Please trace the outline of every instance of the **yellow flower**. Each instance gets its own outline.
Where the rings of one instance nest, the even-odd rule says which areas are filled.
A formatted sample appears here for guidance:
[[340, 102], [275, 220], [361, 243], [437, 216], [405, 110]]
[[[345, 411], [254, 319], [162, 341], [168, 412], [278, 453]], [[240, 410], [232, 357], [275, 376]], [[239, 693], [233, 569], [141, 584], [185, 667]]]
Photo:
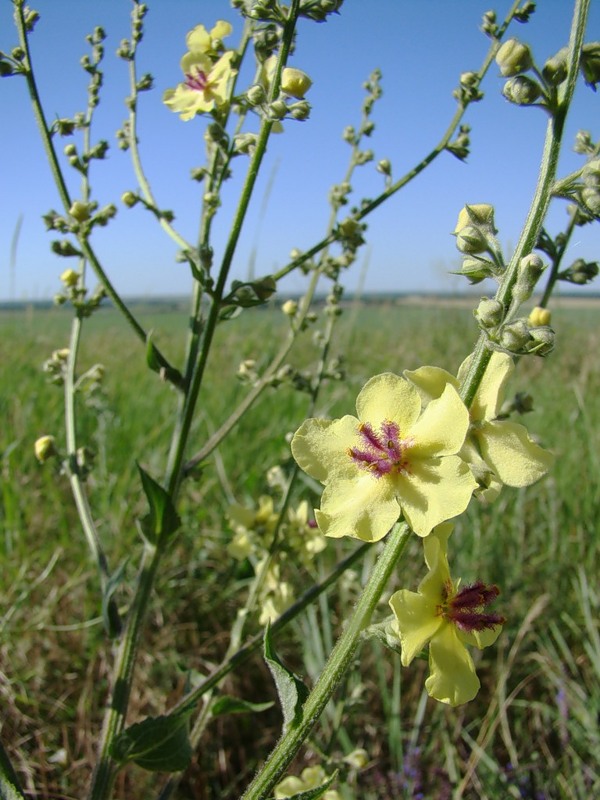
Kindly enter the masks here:
[[476, 483], [467, 465], [456, 455], [463, 445], [469, 423], [468, 412], [453, 386], [447, 385], [439, 399], [429, 402], [423, 410], [418, 390], [408, 381], [388, 372], [370, 379], [359, 394], [356, 403], [358, 419], [349, 415], [337, 420], [307, 419], [294, 436], [291, 444], [293, 456], [303, 470], [325, 485], [316, 520], [323, 533], [334, 538], [348, 535], [367, 541], [379, 541], [402, 514], [417, 535], [425, 536], [438, 524], [463, 512], [468, 504]]
[[[471, 429], [461, 456], [471, 464], [478, 477], [485, 465], [499, 479], [500, 483], [521, 488], [532, 484], [546, 474], [553, 462], [553, 455], [533, 442], [524, 426], [508, 420], [498, 419], [500, 407], [503, 401], [505, 386], [514, 369], [514, 363], [509, 355], [494, 351], [470, 408]], [[448, 384], [457, 388], [469, 365], [470, 356], [460, 367], [457, 378], [438, 368], [426, 367], [405, 374], [419, 389], [424, 399], [437, 398]], [[493, 493], [497, 494], [501, 486], [495, 485]]]
[[236, 71], [230, 64], [236, 52], [227, 50], [214, 64], [208, 55], [201, 51], [190, 51], [184, 55], [181, 61], [181, 66], [186, 79], [174, 89], [167, 89], [163, 95], [163, 102], [175, 112], [180, 114], [180, 118], [185, 121], [192, 119], [197, 114], [209, 112], [217, 106], [221, 106], [227, 102], [229, 85]]
[[74, 287], [78, 284], [79, 278], [79, 274], [74, 270], [69, 268], [63, 271], [60, 276], [60, 280], [66, 287], [70, 288]]
[[306, 73], [296, 68], [287, 67], [283, 69], [281, 79], [281, 90], [286, 94], [298, 99], [302, 99], [311, 86], [313, 82]]
[[[306, 767], [302, 772], [300, 778], [293, 776], [288, 777], [275, 786], [274, 793], [275, 800], [284, 800], [292, 797], [302, 792], [317, 788], [327, 781], [328, 777], [324, 770], [321, 766]], [[341, 800], [340, 794], [334, 790], [327, 790], [323, 796], [323, 800]]]
[[217, 58], [219, 49], [222, 45], [222, 39], [230, 35], [233, 30], [231, 24], [220, 19], [209, 32], [204, 25], [198, 25], [186, 35], [186, 44], [189, 51], [199, 53], [203, 53]]
[[447, 540], [452, 531], [452, 524], [444, 524], [435, 529], [424, 541], [425, 560], [429, 571], [418, 587], [418, 592], [401, 590], [393, 594], [389, 602], [395, 617], [396, 632], [400, 640], [402, 652], [401, 659], [403, 665], [408, 666], [417, 654], [429, 643], [429, 673], [425, 685], [429, 695], [439, 701], [454, 706], [470, 701], [478, 692], [480, 685], [471, 656], [465, 645], [471, 645], [481, 649], [490, 645], [497, 639], [505, 619], [499, 615], [484, 610], [499, 594], [498, 587], [477, 582], [460, 588], [460, 580], [452, 582], [447, 559]]

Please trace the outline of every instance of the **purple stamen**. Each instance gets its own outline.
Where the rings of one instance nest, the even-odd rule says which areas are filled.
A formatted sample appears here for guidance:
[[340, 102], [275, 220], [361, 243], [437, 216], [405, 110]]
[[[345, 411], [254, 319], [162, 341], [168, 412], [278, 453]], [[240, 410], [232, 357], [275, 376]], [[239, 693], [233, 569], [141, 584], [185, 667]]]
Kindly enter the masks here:
[[447, 620], [454, 623], [461, 630], [468, 633], [477, 632], [493, 628], [504, 623], [506, 619], [501, 614], [483, 612], [485, 608], [499, 596], [499, 588], [494, 585], [487, 585], [480, 581], [478, 581], [470, 585], [464, 587], [454, 594], [452, 584], [445, 584], [442, 590], [442, 602], [439, 607], [439, 613]]
[[361, 467], [369, 471], [376, 477], [393, 473], [399, 473], [407, 471], [409, 467], [406, 457], [406, 451], [412, 443], [412, 439], [401, 440], [399, 426], [392, 421], [386, 420], [381, 423], [379, 433], [375, 432], [372, 426], [368, 423], [360, 423], [358, 432], [364, 447], [353, 447], [348, 449], [348, 455]]
[[202, 70], [197, 70], [195, 75], [188, 73], [186, 74], [185, 85], [189, 88], [195, 91], [204, 91], [207, 89], [209, 82], [206, 74]]

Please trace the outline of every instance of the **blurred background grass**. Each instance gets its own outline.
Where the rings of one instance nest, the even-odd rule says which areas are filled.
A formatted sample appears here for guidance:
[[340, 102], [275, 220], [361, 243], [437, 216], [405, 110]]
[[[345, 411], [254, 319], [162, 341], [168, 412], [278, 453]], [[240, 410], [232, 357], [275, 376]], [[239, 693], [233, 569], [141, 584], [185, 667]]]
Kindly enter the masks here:
[[[574, 307], [553, 312], [558, 348], [547, 360], [523, 359], [508, 392], [528, 391], [536, 406], [523, 422], [558, 457], [552, 474], [524, 492], [505, 489], [497, 502], [487, 508], [474, 502], [455, 528], [451, 558], [453, 575], [500, 585], [499, 609], [509, 620], [497, 645], [477, 656], [482, 689], [475, 702], [454, 710], [433, 702], [423, 692], [426, 661], [401, 670], [398, 656], [370, 639], [360, 650], [356, 666], [329, 707], [294, 771], [317, 761], [329, 768], [357, 746], [367, 749], [369, 765], [340, 789], [345, 798], [588, 798], [600, 795], [600, 655], [598, 565], [600, 494], [600, 332], [597, 307]], [[68, 345], [69, 315], [64, 309], [32, 309], [0, 313], [0, 449], [3, 469], [0, 503], [2, 738], [28, 788], [38, 797], [82, 797], [89, 776], [111, 662], [100, 619], [97, 576], [88, 555], [66, 481], [55, 461], [40, 467], [32, 454], [35, 438], [51, 432], [62, 447], [62, 389], [49, 384], [40, 366], [54, 350]], [[226, 555], [232, 533], [225, 516], [232, 500], [252, 507], [267, 490], [266, 470], [290, 463], [286, 435], [301, 423], [309, 400], [286, 384], [267, 390], [204, 468], [201, 479], [188, 481], [181, 496], [182, 531], [164, 565], [146, 635], [130, 719], [164, 711], [180, 696], [191, 673], [207, 673], [223, 656], [234, 616], [245, 596], [249, 571]], [[97, 454], [88, 484], [94, 515], [113, 570], [124, 562], [127, 579], [134, 578], [141, 547], [134, 520], [144, 512], [135, 460], [160, 479], [167, 451], [177, 394], [145, 368], [142, 349], [112, 310], [103, 310], [86, 322], [80, 371], [100, 362], [107, 368], [102, 392], [80, 410], [81, 441]], [[372, 374], [435, 364], [455, 372], [478, 333], [468, 305], [399, 305], [391, 301], [347, 308], [340, 320], [333, 355], [344, 355], [347, 380], [324, 385], [318, 415], [353, 413], [356, 393]], [[280, 714], [275, 708], [257, 717], [218, 718], [210, 725], [196, 760], [181, 782], [178, 798], [236, 798], [279, 732]], [[248, 391], [235, 377], [239, 363], [248, 357], [265, 366], [285, 333], [287, 321], [278, 309], [251, 310], [219, 330], [191, 441], [190, 456]], [[352, 574], [276, 639], [281, 653], [309, 683], [315, 678], [376, 554], [375, 546]], [[180, 360], [187, 315], [176, 308], [139, 308], [143, 323], [155, 331], [155, 342], [175, 361]], [[258, 656], [225, 684], [224, 691], [258, 701], [275, 698], [271, 678]], [[298, 566], [290, 577], [299, 593], [357, 546], [351, 541], [330, 541], [309, 575]], [[116, 796], [135, 799], [155, 796], [156, 778], [134, 768], [121, 774]], [[415, 588], [424, 571], [419, 543], [414, 540], [393, 587]], [[295, 366], [310, 368], [318, 354], [310, 329], [301, 336], [289, 360]], [[299, 481], [295, 501], [319, 502], [310, 484]], [[126, 583], [117, 597], [124, 610], [131, 596]]]

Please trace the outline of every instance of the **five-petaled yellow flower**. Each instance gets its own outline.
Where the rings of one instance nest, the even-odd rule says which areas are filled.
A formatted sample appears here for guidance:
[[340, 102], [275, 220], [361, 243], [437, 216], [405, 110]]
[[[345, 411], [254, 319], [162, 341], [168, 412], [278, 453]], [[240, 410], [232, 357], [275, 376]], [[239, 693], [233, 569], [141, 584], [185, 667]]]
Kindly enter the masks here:
[[218, 51], [221, 47], [221, 38], [231, 33], [231, 25], [220, 20], [209, 33], [202, 24], [193, 29], [187, 36], [186, 40], [189, 50], [182, 58], [181, 67], [186, 79], [174, 89], [165, 90], [162, 101], [175, 112], [180, 114], [181, 119], [186, 121], [191, 119], [197, 114], [209, 112], [227, 102], [230, 83], [237, 70], [232, 67], [232, 60], [236, 53], [232, 50], [226, 51], [218, 58]]
[[476, 483], [467, 465], [456, 455], [463, 445], [469, 423], [468, 412], [453, 386], [448, 385], [438, 399], [430, 402], [423, 410], [419, 391], [408, 381], [392, 373], [384, 373], [369, 380], [359, 394], [356, 403], [358, 419], [349, 415], [337, 420], [307, 419], [292, 438], [292, 452], [300, 467], [311, 476], [325, 484], [320, 509], [314, 513], [319, 527], [327, 536], [338, 537], [348, 535], [367, 541], [379, 541], [402, 514], [413, 530], [424, 537], [438, 524], [462, 513], [467, 507]]
[[[470, 463], [474, 472], [492, 491], [484, 493], [484, 499], [492, 499], [499, 491], [502, 484], [520, 488], [531, 485], [546, 474], [553, 462], [553, 455], [532, 441], [524, 425], [504, 419], [498, 419], [504, 395], [505, 385], [514, 369], [513, 359], [505, 353], [493, 352], [470, 409], [471, 428], [461, 456]], [[444, 370], [434, 367], [423, 367], [413, 372], [408, 371], [404, 373], [419, 389], [425, 402], [429, 399], [439, 397], [448, 384], [458, 387], [469, 365], [470, 356], [463, 362], [456, 378]], [[491, 477], [484, 478], [484, 472], [491, 473]]]
[[425, 685], [430, 697], [453, 706], [463, 704], [474, 698], [480, 686], [473, 661], [466, 645], [471, 645], [481, 649], [495, 643], [505, 620], [502, 616], [484, 610], [499, 594], [498, 587], [478, 582], [461, 587], [460, 580], [452, 582], [447, 559], [447, 540], [452, 531], [452, 524], [447, 523], [435, 529], [423, 542], [426, 563], [430, 571], [421, 582], [416, 593], [408, 590], [401, 590], [393, 594], [389, 602], [395, 616], [395, 632], [400, 639], [402, 664], [407, 667], [428, 643], [430, 673]]

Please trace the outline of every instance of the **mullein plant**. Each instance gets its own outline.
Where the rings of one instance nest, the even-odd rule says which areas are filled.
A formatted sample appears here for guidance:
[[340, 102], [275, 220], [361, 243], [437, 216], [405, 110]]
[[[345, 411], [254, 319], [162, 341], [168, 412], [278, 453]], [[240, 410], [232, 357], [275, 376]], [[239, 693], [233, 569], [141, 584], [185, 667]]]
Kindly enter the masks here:
[[[270, 797], [337, 798], [335, 770], [316, 765], [285, 779], [285, 771], [321, 715], [369, 631], [379, 630], [406, 667], [427, 649], [430, 673], [424, 685], [431, 697], [452, 707], [470, 701], [480, 688], [471, 651], [493, 645], [505, 621], [498, 599], [501, 589], [482, 578], [452, 578], [452, 521], [462, 515], [474, 498], [492, 504], [504, 486], [523, 488], [545, 476], [553, 458], [510, 413], [529, 410], [529, 399], [505, 403], [506, 385], [520, 357], [549, 355], [555, 342], [547, 303], [558, 280], [584, 285], [598, 273], [598, 264], [578, 260], [566, 268], [562, 262], [573, 230], [600, 217], [600, 147], [582, 132], [576, 144], [585, 161], [579, 170], [559, 180], [556, 174], [564, 124], [579, 72], [593, 89], [600, 78], [599, 43], [583, 43], [589, 0], [576, 0], [569, 44], [539, 67], [527, 44], [505, 35], [511, 21], [526, 22], [535, 8], [532, 2], [514, 2], [502, 24], [488, 11], [481, 26], [491, 45], [480, 69], [461, 73], [454, 95], [458, 108], [435, 148], [407, 173], [396, 178], [390, 157], [377, 158], [366, 142], [374, 128], [372, 109], [382, 96], [378, 69], [366, 81], [360, 124], [344, 128], [343, 139], [350, 149], [348, 170], [330, 192], [330, 214], [323, 237], [306, 251], [292, 250], [289, 263], [275, 273], [243, 281], [229, 279], [231, 266], [270, 135], [309, 118], [311, 78], [301, 68], [301, 36], [292, 55], [299, 20], [321, 22], [342, 11], [342, 0], [233, 0], [244, 21], [239, 30], [224, 20], [195, 26], [186, 37], [181, 83], [163, 93], [165, 109], [205, 131], [206, 161], [192, 176], [204, 184], [198, 241], [188, 241], [176, 227], [174, 212], [161, 207], [147, 179], [138, 145], [137, 110], [142, 94], [153, 89], [153, 76], [137, 74], [136, 59], [149, 6], [134, 0], [130, 38], [122, 41], [117, 52], [129, 71], [128, 117], [116, 135], [120, 149], [130, 151], [138, 187], [121, 192], [124, 209], [143, 206], [174, 242], [194, 281], [184, 361], [176, 365], [160, 350], [111, 281], [91, 242], [96, 227], [109, 225], [118, 208], [113, 203], [100, 208], [92, 196], [90, 174], [109, 146], [92, 140], [92, 123], [103, 85], [104, 30], [97, 26], [87, 40], [92, 52], [80, 62], [89, 79], [87, 110], [69, 118], [46, 121], [33, 69], [29, 38], [40, 17], [21, 0], [13, 0], [19, 43], [8, 53], [0, 53], [0, 74], [25, 79], [62, 207], [44, 216], [47, 230], [60, 234], [51, 249], [76, 265], [62, 271], [57, 301], [74, 309], [70, 341], [45, 363], [49, 379], [65, 392], [65, 436], [44, 432], [33, 447], [39, 463], [59, 458], [72, 490], [85, 537], [98, 570], [106, 635], [117, 643], [110, 693], [88, 798], [102, 800], [113, 796], [117, 774], [129, 763], [172, 775], [156, 796], [171, 797], [211, 718], [243, 706], [212, 695], [230, 672], [241, 667], [260, 646], [277, 687], [284, 719], [283, 735], [244, 793], [246, 800]], [[343, 294], [343, 277], [364, 242], [367, 218], [445, 151], [464, 161], [471, 147], [465, 109], [482, 100], [481, 81], [494, 62], [506, 81], [502, 92], [509, 102], [547, 114], [548, 127], [534, 199], [513, 255], [506, 261], [499, 243], [492, 204], [475, 202], [460, 210], [454, 234], [462, 262], [459, 272], [473, 285], [489, 278], [498, 283], [494, 296], [482, 298], [474, 312], [481, 334], [455, 375], [435, 366], [372, 376], [357, 395], [356, 412], [333, 420], [315, 416], [322, 385], [344, 377], [342, 362], [330, 354]], [[286, 385], [307, 396], [308, 416], [290, 440], [294, 464], [283, 477], [277, 504], [271, 495], [261, 497], [255, 510], [238, 503], [229, 508], [232, 536], [226, 552], [231, 561], [249, 561], [254, 575], [244, 606], [232, 624], [231, 643], [221, 663], [164, 715], [128, 724], [128, 709], [144, 625], [161, 563], [180, 527], [179, 500], [189, 478], [197, 475], [264, 391]], [[117, 601], [122, 571], [112, 571], [94, 517], [87, 478], [94, 462], [80, 441], [77, 410], [87, 390], [102, 385], [104, 366], [97, 365], [79, 375], [79, 352], [84, 323], [108, 296], [143, 346], [149, 368], [175, 389], [179, 400], [163, 479], [139, 467], [141, 486], [150, 510], [138, 523], [144, 546], [129, 611], [123, 616]], [[300, 300], [281, 299], [288, 332], [271, 361], [246, 357], [237, 372], [247, 394], [195, 453], [190, 450], [190, 436], [216, 329], [249, 308], [274, 301], [280, 279], [295, 271], [306, 276], [307, 288]], [[378, 553], [369, 580], [311, 692], [281, 661], [274, 650], [273, 638], [374, 545]], [[325, 579], [314, 580], [298, 598], [283, 572], [293, 559], [309, 570], [328, 538], [352, 537], [364, 543]], [[413, 533], [417, 535], [427, 570], [415, 591], [402, 587], [389, 598], [390, 615], [369, 627]], [[245, 160], [246, 174], [222, 257], [218, 263], [211, 243], [224, 182]], [[370, 164], [384, 179], [379, 196], [349, 205], [361, 170]], [[299, 369], [288, 361], [293, 344], [311, 329], [317, 354], [315, 367]], [[543, 226], [552, 198], [568, 200], [568, 228], [553, 239]], [[5, 751], [0, 751], [0, 778], [3, 794], [23, 800], [26, 796]], [[313, 520], [306, 497], [294, 502], [300, 470], [324, 487]], [[79, 197], [72, 196], [56, 144], [61, 136], [80, 136], [62, 151], [81, 186]], [[542, 299], [527, 316], [521, 310], [544, 278]], [[312, 310], [315, 294], [325, 281], [329, 289], [322, 312]], [[264, 636], [245, 634], [251, 611], [265, 629]], [[241, 86], [242, 64], [253, 60], [253, 79]], [[367, 762], [362, 756], [337, 767], [358, 770]], [[91, 295], [88, 288], [90, 269], [99, 283]]]

